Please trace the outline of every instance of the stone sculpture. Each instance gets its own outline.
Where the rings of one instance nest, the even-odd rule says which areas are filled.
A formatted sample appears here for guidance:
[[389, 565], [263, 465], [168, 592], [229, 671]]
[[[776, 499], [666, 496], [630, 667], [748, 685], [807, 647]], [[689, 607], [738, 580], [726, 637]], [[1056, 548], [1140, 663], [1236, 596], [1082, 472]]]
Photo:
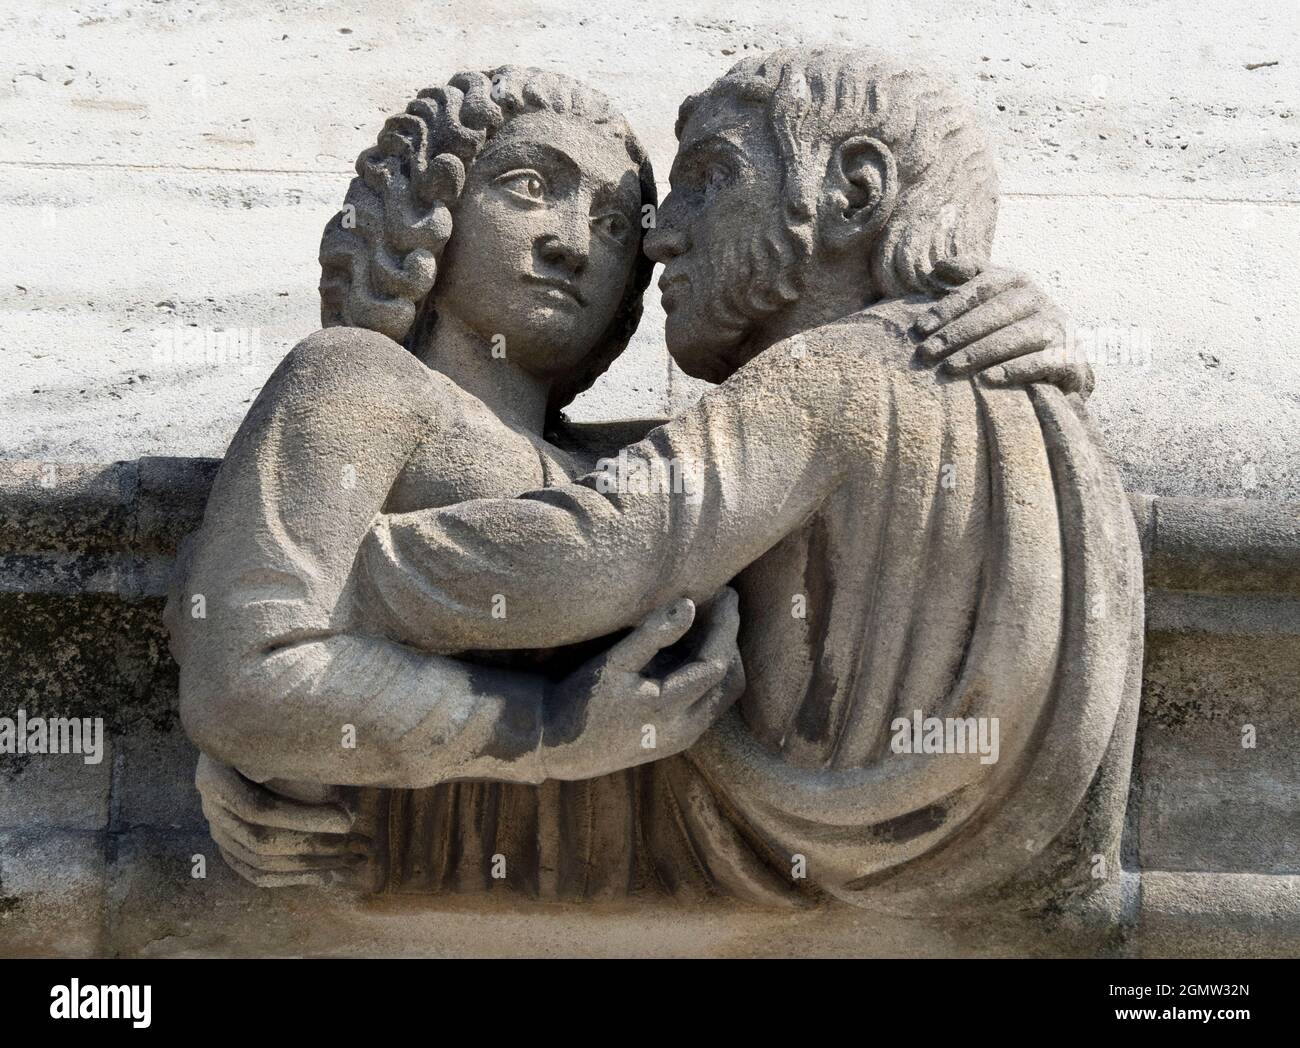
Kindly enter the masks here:
[[[1092, 378], [1056, 357], [1054, 307], [1021, 277], [987, 268], [997, 206], [995, 166], [978, 127], [939, 79], [872, 53], [792, 50], [744, 61], [681, 108], [671, 193], [656, 213], [653, 175], [635, 136], [605, 98], [566, 77], [524, 68], [460, 74], [389, 120], [321, 242], [323, 330], [298, 345], [268, 382], [232, 444], [168, 605], [186, 729], [204, 752], [197, 778], [214, 836], [232, 866], [259, 885], [341, 882], [401, 893], [499, 889], [566, 901], [660, 894], [800, 905], [826, 897], [920, 914], [985, 903], [1028, 909], [1087, 900], [1100, 862], [1116, 869], [1141, 663], [1141, 563], [1126, 500], [1081, 407]], [[636, 324], [652, 261], [662, 262], [668, 348], [684, 371], [721, 384], [688, 411], [625, 449], [582, 444], [558, 412], [621, 351]]]

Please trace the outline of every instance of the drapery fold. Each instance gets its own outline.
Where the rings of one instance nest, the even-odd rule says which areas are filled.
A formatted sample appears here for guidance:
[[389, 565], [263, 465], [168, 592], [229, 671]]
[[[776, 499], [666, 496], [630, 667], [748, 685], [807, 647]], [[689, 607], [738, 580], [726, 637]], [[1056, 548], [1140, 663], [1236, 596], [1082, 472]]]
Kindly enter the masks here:
[[[803, 855], [810, 882], [838, 899], [912, 913], [933, 911], [1028, 875], [1053, 847], [1073, 847], [1076, 878], [1087, 876], [1092, 855], [1112, 853], [1119, 811], [1083, 811], [1086, 796], [1109, 754], [1126, 783], [1142, 648], [1142, 573], [1135, 528], [1117, 475], [1084, 422], [1056, 388], [996, 392], [977, 387], [978, 418], [950, 410], [938, 442], [987, 441], [988, 485], [972, 485], [972, 498], [934, 496], [922, 529], [879, 544], [881, 563], [870, 565], [878, 586], [862, 624], [873, 679], [899, 682], [889, 713], [906, 717], [914, 707], [929, 717], [997, 717], [1001, 728], [998, 762], [981, 765], [979, 754], [908, 754], [880, 748], [850, 768], [833, 762], [794, 764], [749, 731], [741, 708], [733, 709], [685, 757], [712, 788], [720, 806], [735, 811], [748, 838], [784, 863]], [[932, 592], [951, 573], [952, 557], [928, 556], [946, 530], [973, 510], [982, 519], [985, 556], [960, 672], [938, 707], [917, 664], [951, 657], [933, 642], [951, 644], [961, 625], [946, 609], [963, 607], [960, 599], [902, 617], [908, 594]], [[863, 750], [851, 739], [840, 738], [833, 750]], [[1109, 805], [1122, 804], [1122, 790], [1110, 789]], [[1079, 830], [1079, 840], [1060, 841], [1067, 828]], [[909, 579], [899, 563], [922, 576]]]

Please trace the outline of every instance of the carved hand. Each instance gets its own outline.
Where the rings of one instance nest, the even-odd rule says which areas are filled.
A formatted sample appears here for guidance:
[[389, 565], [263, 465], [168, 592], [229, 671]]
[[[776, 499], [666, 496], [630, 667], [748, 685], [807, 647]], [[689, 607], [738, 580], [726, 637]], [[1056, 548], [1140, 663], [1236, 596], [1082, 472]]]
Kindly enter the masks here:
[[1065, 357], [1065, 317], [1046, 294], [1019, 271], [991, 267], [968, 279], [975, 268], [960, 259], [940, 262], [935, 271], [942, 280], [960, 285], [920, 314], [913, 328], [924, 340], [918, 348], [918, 356], [930, 363], [942, 361], [941, 370], [951, 374], [982, 372], [982, 379], [990, 385], [1003, 386], [1046, 382], [1057, 386], [1065, 393], [1087, 396], [1095, 386], [1092, 369], [1085, 360], [1071, 361]]
[[281, 887], [299, 885], [325, 886], [335, 884], [357, 887], [366, 865], [369, 841], [353, 832], [354, 814], [342, 803], [339, 789], [330, 787], [330, 799], [320, 803], [304, 803], [287, 797], [244, 777], [236, 770], [201, 753], [196, 772], [196, 783], [210, 830], [226, 862], [245, 879], [261, 887]]
[[549, 697], [541, 757], [548, 778], [571, 779], [589, 778], [670, 756], [689, 748], [744, 690], [744, 674], [736, 641], [739, 625], [738, 596], [726, 586], [700, 612], [696, 633], [686, 640], [694, 652], [678, 659], [658, 654], [686, 635], [696, 617], [695, 604], [683, 598], [650, 614], [627, 638], [565, 679]]

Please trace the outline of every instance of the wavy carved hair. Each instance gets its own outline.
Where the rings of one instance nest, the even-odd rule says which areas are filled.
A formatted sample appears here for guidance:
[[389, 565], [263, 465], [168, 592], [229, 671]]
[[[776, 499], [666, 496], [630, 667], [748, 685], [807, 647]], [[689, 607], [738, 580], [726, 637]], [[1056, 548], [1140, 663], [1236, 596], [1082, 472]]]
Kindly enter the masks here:
[[899, 178], [899, 194], [891, 215], [872, 246], [871, 271], [877, 294], [891, 298], [911, 293], [940, 294], [952, 287], [932, 271], [940, 260], [964, 256], [984, 265], [988, 260], [996, 224], [998, 191], [996, 167], [985, 136], [967, 107], [941, 78], [924, 70], [906, 68], [872, 50], [789, 49], [741, 60], [705, 91], [686, 100], [679, 109], [678, 137], [693, 111], [708, 98], [731, 97], [765, 106], [773, 133], [784, 160], [784, 209], [793, 251], [806, 258], [812, 254], [816, 188], [824, 171], [808, 161], [827, 141], [864, 133], [883, 142], [893, 154]]
[[[562, 74], [532, 68], [504, 66], [490, 72], [459, 72], [444, 86], [421, 90], [405, 111], [386, 120], [375, 145], [361, 152], [342, 210], [327, 223], [320, 246], [322, 326], [356, 326], [379, 332], [411, 349], [436, 320], [431, 303], [439, 259], [453, 232], [452, 209], [465, 185], [468, 168], [494, 134], [513, 116], [532, 111], [548, 111], [580, 119], [622, 141], [639, 174], [642, 205], [657, 202], [651, 163], [629, 125], [604, 95]], [[631, 277], [615, 317], [583, 364], [553, 385], [548, 412], [553, 422], [561, 408], [590, 385], [624, 349], [638, 323], [653, 264], [638, 250]]]

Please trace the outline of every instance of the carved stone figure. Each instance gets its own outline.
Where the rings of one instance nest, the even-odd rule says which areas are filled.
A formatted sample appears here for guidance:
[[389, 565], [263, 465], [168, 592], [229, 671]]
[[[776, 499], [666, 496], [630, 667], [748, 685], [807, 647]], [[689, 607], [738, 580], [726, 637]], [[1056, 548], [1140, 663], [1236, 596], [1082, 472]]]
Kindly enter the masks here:
[[[530, 69], [461, 74], [387, 123], [321, 243], [323, 330], [300, 343], [271, 378], [233, 441], [168, 607], [186, 728], [205, 754], [197, 777], [215, 839], [234, 868], [261, 885], [347, 881], [392, 891], [500, 889], [573, 900], [662, 892], [787, 904], [827, 897], [918, 914], [987, 902], [1018, 907], [1065, 904], [1100, 884], [1097, 862], [1119, 865], [1118, 836], [1132, 747], [1141, 647], [1141, 567], [1128, 504], [1081, 407], [1091, 375], [1056, 358], [1054, 309], [1031, 284], [987, 265], [997, 206], [994, 164], [978, 127], [939, 79], [870, 53], [794, 50], [746, 60], [681, 108], [671, 193], [655, 214], [653, 176], [635, 137], [605, 99], [570, 79]], [[615, 358], [635, 326], [651, 260], [662, 263], [668, 349], [687, 373], [721, 383], [683, 414], [625, 449], [582, 443], [558, 410]]]

